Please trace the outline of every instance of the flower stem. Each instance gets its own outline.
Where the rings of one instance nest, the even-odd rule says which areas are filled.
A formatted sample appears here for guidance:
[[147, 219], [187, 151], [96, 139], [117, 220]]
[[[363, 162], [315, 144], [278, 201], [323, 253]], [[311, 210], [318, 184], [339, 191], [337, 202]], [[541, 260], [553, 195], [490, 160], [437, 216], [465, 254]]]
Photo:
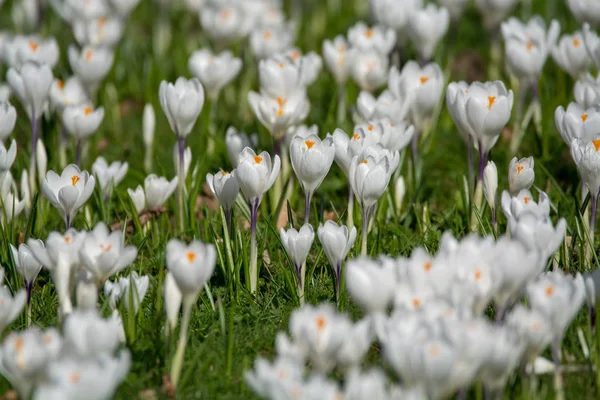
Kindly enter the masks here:
[[599, 197], [597, 192], [596, 194], [592, 195], [591, 198], [591, 216], [590, 221], [589, 236], [591, 252], [593, 253], [594, 249], [595, 239], [595, 227], [597, 212], [598, 203], [598, 199]]
[[304, 287], [305, 276], [306, 268], [306, 262], [303, 263], [303, 264], [299, 266], [295, 265], [298, 283], [298, 295], [299, 301], [301, 306], [305, 304]]
[[38, 120], [35, 116], [35, 110], [32, 110], [31, 129], [32, 144], [31, 145], [31, 155], [29, 176], [30, 180], [29, 184], [30, 186], [30, 192], [33, 197], [36, 192], [36, 180], [37, 164], [36, 155], [38, 132]]
[[176, 388], [180, 377], [187, 340], [191, 310], [196, 296], [191, 296], [189, 295], [183, 298], [183, 314], [178, 343], [176, 352], [172, 363], [171, 378], [173, 386]]
[[338, 94], [337, 113], [336, 118], [337, 116], [337, 122], [338, 124], [343, 123], [346, 117], [345, 92], [345, 84], [339, 84], [338, 87]]
[[354, 204], [354, 197], [352, 188], [350, 185], [349, 190], [349, 195], [347, 211], [347, 225], [349, 230], [351, 230], [354, 226], [353, 212]]
[[367, 254], [367, 245], [368, 231], [369, 227], [368, 227], [371, 208], [372, 207], [363, 207], [362, 233], [362, 235], [361, 256], [366, 256]]
[[564, 400], [564, 390], [560, 359], [560, 350], [561, 340], [557, 338], [552, 345], [552, 353], [553, 359], [555, 366], [554, 377], [554, 381], [555, 399], [560, 400]]
[[312, 193], [308, 192], [306, 192], [305, 195], [305, 204], [304, 219], [304, 223], [307, 224], [309, 223], [310, 215], [310, 208], [312, 196]]
[[181, 233], [185, 230], [185, 203], [184, 199], [185, 193], [185, 185], [184, 164], [185, 142], [185, 137], [181, 136], [178, 136], [178, 153], [179, 157], [178, 162], [178, 192], [179, 214], [179, 225]]
[[255, 204], [249, 203], [250, 208], [251, 220], [251, 243], [250, 266], [250, 290], [252, 294], [256, 293], [257, 289], [258, 274], [257, 261], [257, 241], [256, 237], [257, 221], [258, 205], [259, 201], [257, 197], [254, 201]]
[[66, 149], [68, 141], [68, 138], [66, 129], [64, 125], [65, 124], [62, 124], [60, 129], [59, 138], [59, 161], [61, 168], [64, 168], [67, 164], [67, 160]]
[[76, 165], [79, 167], [81, 167], [82, 147], [82, 139], [78, 138], [77, 140], [76, 138]]
[[474, 177], [473, 156], [473, 150], [472, 139], [469, 139], [469, 143], [466, 145], [467, 149], [468, 174], [469, 191], [473, 191], [474, 181]]
[[235, 275], [235, 270], [230, 237], [231, 233], [231, 210], [224, 210], [221, 206], [221, 216], [223, 225], [224, 237], [225, 248], [228, 266], [228, 276], [230, 291], [230, 299], [234, 298], [233, 297], [233, 290]]
[[341, 271], [342, 263], [343, 262], [339, 261], [338, 262], [334, 269], [334, 277], [335, 281], [334, 283], [336, 302], [339, 306], [340, 297], [341, 279]]

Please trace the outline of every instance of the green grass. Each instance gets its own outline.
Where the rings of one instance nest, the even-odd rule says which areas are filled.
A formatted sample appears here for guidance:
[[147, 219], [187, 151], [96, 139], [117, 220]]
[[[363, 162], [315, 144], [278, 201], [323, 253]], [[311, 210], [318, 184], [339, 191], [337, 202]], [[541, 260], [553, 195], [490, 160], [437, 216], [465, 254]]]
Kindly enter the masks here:
[[[171, 154], [175, 139], [157, 101], [160, 80], [174, 81], [179, 75], [188, 76], [187, 59], [193, 50], [210, 44], [196, 17], [178, 8], [168, 12], [173, 38], [166, 55], [154, 56], [152, 37], [160, 16], [166, 16], [153, 1], [142, 1], [131, 17], [123, 40], [117, 51], [114, 68], [99, 91], [97, 104], [105, 107], [106, 115], [100, 131], [90, 141], [89, 153], [84, 157], [83, 167], [89, 169], [96, 156], [129, 161], [130, 171], [108, 205], [96, 194], [89, 202], [92, 224], [88, 226], [81, 211], [73, 224], [76, 229], [89, 229], [101, 220], [110, 225], [135, 218], [126, 189], [141, 183], [146, 175], [143, 169], [141, 113], [145, 102], [153, 103], [157, 115], [154, 172], [172, 178], [175, 174]], [[290, 291], [291, 268], [274, 227], [278, 216], [264, 201], [259, 226], [259, 265], [262, 273], [256, 298], [242, 288], [235, 299], [230, 300], [223, 271], [218, 265], [210, 282], [218, 309], [213, 312], [204, 291], [193, 311], [188, 345], [179, 392], [182, 399], [245, 399], [254, 398], [242, 377], [258, 355], [273, 357], [275, 332], [286, 329], [289, 315], [297, 305]], [[466, 168], [466, 151], [447, 111], [443, 108], [424, 148], [423, 182], [414, 195], [405, 198], [402, 215], [385, 221], [379, 218], [369, 236], [369, 254], [407, 255], [418, 245], [435, 252], [442, 232], [450, 229], [457, 236], [467, 235], [469, 211], [460, 197]], [[222, 233], [219, 213], [204, 206], [189, 214], [186, 233], [177, 233], [172, 212], [156, 217], [145, 234], [135, 222], [125, 240], [139, 247], [139, 255], [131, 269], [151, 276], [151, 286], [132, 330], [124, 319], [133, 360], [131, 371], [116, 398], [133, 399], [143, 390], [154, 389], [160, 398], [168, 397], [161, 390], [176, 344], [167, 339], [161, 327], [165, 321], [161, 293], [165, 270], [165, 246], [170, 237], [214, 242]], [[547, 192], [556, 208], [552, 218], [565, 217], [569, 226], [568, 236], [575, 236], [579, 178], [568, 151], [554, 125], [554, 108], [572, 101], [572, 80], [548, 59], [540, 85], [543, 134], [539, 138], [530, 126], [518, 155], [535, 157], [536, 187]], [[215, 113], [216, 148], [208, 150], [209, 104], [206, 105], [188, 141], [194, 157], [189, 179], [190, 195], [187, 205], [196, 205], [196, 194], [203, 193], [204, 175], [228, 166], [223, 135], [229, 125], [248, 132], [260, 132], [260, 149], [271, 149], [272, 143], [268, 133], [254, 118], [247, 105], [247, 90], [258, 88], [256, 65], [243, 44], [236, 44], [233, 51], [244, 56], [245, 67], [239, 78], [225, 89]], [[478, 14], [472, 5], [459, 25], [439, 47], [436, 60], [447, 70], [459, 60], [476, 59], [481, 66], [451, 68], [450, 81], [474, 76], [485, 81], [490, 42], [482, 30]], [[349, 1], [340, 15], [328, 15], [324, 1], [305, 0], [305, 18], [300, 22], [297, 46], [304, 51], [320, 51], [322, 40], [344, 33], [359, 19], [368, 19], [365, 7], [355, 10]], [[38, 198], [31, 218], [20, 217], [0, 238], [0, 259], [14, 288], [21, 284], [9, 258], [8, 243], [17, 243], [21, 236], [45, 239], [51, 230], [62, 230], [62, 221], [43, 197]], [[333, 79], [325, 70], [308, 92], [312, 107], [306, 124], [318, 124], [322, 136], [335, 129], [336, 90]], [[343, 215], [347, 201], [347, 183], [335, 165], [313, 200], [312, 225], [326, 210]], [[333, 300], [333, 286], [327, 262], [316, 239], [309, 261], [306, 293], [309, 304]], [[57, 301], [48, 272], [42, 272], [36, 283], [33, 298], [33, 319], [40, 327], [56, 324]], [[62, 48], [61, 60], [54, 73], [58, 78], [70, 75], [65, 48], [74, 41], [69, 28], [50, 10], [42, 28], [43, 34], [54, 35]], [[549, 21], [552, 16], [560, 21], [564, 33], [579, 28], [561, 0], [534, 0], [531, 8]], [[599, 396], [592, 371], [565, 375], [566, 398], [591, 398]], [[583, 311], [569, 330], [563, 346], [569, 363], [586, 364], [574, 328], [587, 325], [587, 317]], [[21, 117], [14, 132], [20, 151], [14, 171], [28, 167], [29, 122]], [[58, 126], [53, 118], [43, 123], [44, 139], [49, 153], [49, 168], [57, 168]], [[500, 188], [507, 188], [508, 142], [501, 139], [490, 154], [500, 172]], [[250, 232], [242, 228], [234, 240], [235, 265], [241, 267], [248, 262]], [[232, 370], [227, 372], [227, 352], [221, 312], [228, 317], [233, 300], [233, 344]], [[300, 220], [304, 202], [298, 184], [291, 204]], [[542, 377], [539, 398], [553, 398], [552, 381]], [[560, 266], [571, 271], [588, 271], [597, 266], [581, 265], [575, 255], [570, 264]], [[356, 318], [361, 313], [346, 297], [341, 305]], [[354, 104], [359, 89], [350, 83], [346, 103]], [[519, 379], [505, 393], [522, 396]], [[22, 330], [26, 319], [22, 315], [12, 327]], [[499, 215], [499, 232], [505, 232], [506, 220]], [[236, 209], [237, 226], [241, 228], [245, 220]], [[9, 388], [7, 381], [0, 381], [0, 394]], [[488, 231], [488, 211], [484, 211], [484, 229]], [[7, 22], [10, 13], [1, 13], [0, 22]], [[350, 119], [339, 127], [352, 129]], [[176, 210], [175, 200], [170, 201], [169, 210]], [[423, 219], [423, 207], [428, 209], [428, 218]], [[351, 255], [359, 252], [359, 239]]]

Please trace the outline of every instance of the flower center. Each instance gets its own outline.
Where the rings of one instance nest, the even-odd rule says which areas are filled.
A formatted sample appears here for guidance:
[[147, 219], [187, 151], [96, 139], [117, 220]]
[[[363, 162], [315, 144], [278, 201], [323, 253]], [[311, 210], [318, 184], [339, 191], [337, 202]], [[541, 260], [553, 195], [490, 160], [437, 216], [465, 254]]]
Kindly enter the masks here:
[[545, 288], [545, 295], [548, 297], [552, 296], [554, 292], [555, 289], [553, 285], [550, 285]]
[[306, 140], [305, 143], [308, 149], [310, 149], [314, 146], [315, 142], [314, 141]]
[[421, 302], [420, 299], [416, 298], [414, 298], [412, 302], [414, 308], [419, 308], [421, 306]]
[[268, 40], [271, 39], [272, 35], [272, 34], [269, 30], [265, 30], [263, 35], [264, 39]]
[[69, 377], [69, 381], [74, 384], [78, 383], [79, 382], [81, 377], [81, 373], [76, 371], [76, 372], [71, 373]]
[[23, 350], [24, 344], [24, 340], [21, 338], [17, 338], [15, 341], [14, 345], [15, 349], [16, 352], [20, 352]]
[[579, 39], [578, 38], [574, 38], [572, 42], [573, 46], [576, 48], [578, 48], [579, 47], [581, 43]]
[[321, 315], [317, 317], [315, 323], [316, 321], [316, 326], [318, 331], [321, 331], [325, 329], [326, 325], [326, 320], [324, 316]]
[[102, 251], [107, 252], [108, 252], [112, 249], [112, 245], [110, 244], [107, 245], [101, 244], [100, 243], [99, 247]]
[[86, 61], [90, 62], [93, 55], [93, 52], [90, 50], [88, 50], [86, 51], [84, 56]]
[[360, 139], [360, 135], [357, 133], [356, 132], [353, 136], [353, 140], [358, 140]]
[[84, 110], [84, 115], [87, 116], [94, 110], [90, 107], [86, 107]]
[[531, 51], [534, 45], [533, 42], [529, 41], [526, 45], [526, 49], [529, 51]]
[[523, 200], [524, 204], [528, 204], [529, 200], [530, 202], [530, 197], [524, 197]]
[[429, 77], [423, 76], [419, 78], [421, 84], [425, 84], [429, 79]]
[[593, 140], [592, 142], [594, 146], [596, 151], [600, 150], [600, 139], [595, 139], [597, 140]]
[[293, 60], [297, 60], [299, 59], [301, 55], [299, 51], [296, 50], [292, 52], [290, 56]]
[[279, 117], [283, 114], [284, 110], [283, 108], [287, 100], [279, 97], [276, 100], [278, 104], [277, 117]]
[[233, 11], [229, 8], [227, 9], [225, 9], [220, 12], [220, 17], [224, 19], [228, 19], [230, 16], [232, 12]]
[[224, 176], [231, 174], [230, 173], [226, 171], [221, 171], [221, 175]]
[[36, 41], [32, 40], [29, 40], [28, 44], [30, 48], [33, 52], [36, 52], [39, 46], [39, 45]]
[[374, 127], [373, 125], [369, 125], [367, 129], [370, 131], [373, 131]]
[[372, 38], [373, 34], [373, 30], [371, 29], [367, 29], [364, 34], [367, 38]]
[[367, 159], [363, 159], [360, 163], [361, 164], [368, 164], [368, 160]]
[[194, 252], [188, 251], [186, 253], [186, 257], [189, 263], [193, 263], [196, 258], [196, 254]]
[[491, 109], [495, 102], [496, 98], [495, 96], [488, 96], [488, 110], [492, 110]]
[[79, 176], [75, 175], [74, 176], [73, 175], [71, 179], [72, 183], [72, 186], [74, 186], [79, 182], [81, 178]]
[[107, 17], [102, 17], [97, 20], [97, 27], [99, 28], [103, 28], [107, 21]]
[[517, 165], [516, 168], [517, 174], [520, 174], [524, 168], [525, 167], [521, 165]]
[[262, 161], [263, 160], [262, 157], [258, 156], [254, 156], [254, 160], [256, 164], [260, 164]]
[[481, 269], [477, 268], [474, 273], [474, 278], [476, 281], [481, 279], [482, 275]]
[[57, 83], [57, 87], [61, 90], [63, 90], [64, 86], [64, 81], [60, 80]]
[[439, 346], [438, 346], [435, 344], [434, 344], [429, 347], [429, 353], [432, 357], [436, 357], [439, 355], [440, 351]]
[[68, 244], [71, 242], [71, 238], [70, 236], [66, 236], [64, 239], [65, 243]]
[[588, 114], [586, 113], [585, 113], [581, 115], [581, 118], [582, 122], [586, 122], [587, 118], [588, 118]]
[[432, 264], [431, 266], [431, 262], [427, 261], [423, 266], [423, 270], [426, 271], [427, 271], [431, 270]]

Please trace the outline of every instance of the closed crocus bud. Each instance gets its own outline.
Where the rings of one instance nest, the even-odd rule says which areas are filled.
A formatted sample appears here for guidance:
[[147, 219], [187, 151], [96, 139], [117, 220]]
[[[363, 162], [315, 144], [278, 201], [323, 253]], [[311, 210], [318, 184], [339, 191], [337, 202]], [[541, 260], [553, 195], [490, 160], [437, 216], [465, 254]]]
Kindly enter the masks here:
[[282, 228], [280, 230], [280, 236], [282, 243], [294, 266], [299, 289], [300, 289], [300, 296], [303, 295], [305, 269], [303, 265], [306, 261], [311, 247], [314, 240], [314, 232], [313, 228], [310, 224], [306, 224], [301, 227], [299, 231], [293, 228], [286, 230]]
[[466, 103], [469, 86], [468, 82], [462, 81], [458, 82], [451, 82], [448, 86], [446, 92], [446, 106], [457, 129], [461, 137], [467, 146], [471, 146], [475, 137], [468, 122], [466, 114]]
[[31, 208], [31, 203], [32, 199], [29, 184], [29, 177], [27, 169], [23, 169], [21, 176], [20, 186], [20, 190], [21, 196], [25, 204], [25, 208], [28, 213]]
[[571, 143], [571, 155], [576, 165], [581, 177], [581, 179], [588, 189], [593, 197], [597, 197], [600, 192], [600, 139], [590, 140], [578, 139], [574, 139]]
[[434, 63], [430, 63], [421, 68], [417, 62], [409, 61], [404, 66], [400, 72], [394, 67], [390, 70], [388, 81], [388, 88], [396, 98], [409, 98], [410, 110], [409, 118], [416, 127], [421, 128], [423, 123], [430, 118], [433, 111], [439, 102], [442, 94], [444, 83], [443, 73], [439, 65]]
[[62, 218], [63, 218], [68, 229], [71, 223], [78, 211], [91, 196], [95, 186], [95, 178], [86, 171], [81, 171], [78, 166], [71, 164], [64, 169], [60, 176], [50, 169], [47, 174], [42, 183], [42, 192], [57, 209]]
[[91, 273], [86, 270], [80, 270], [77, 274], [74, 285], [75, 289], [77, 310], [87, 310], [96, 309], [98, 301], [98, 289]]
[[318, 228], [317, 233], [319, 240], [332, 269], [333, 269], [336, 287], [336, 295], [339, 296], [339, 287], [341, 275], [341, 271], [342, 263], [346, 258], [349, 252], [352, 248], [356, 239], [357, 231], [355, 227], [349, 230], [347, 226], [343, 225], [340, 226], [333, 221], [329, 220]]
[[42, 140], [38, 138], [36, 146], [36, 158], [37, 172], [40, 182], [46, 174], [47, 162], [47, 154], [46, 149]]
[[216, 251], [214, 245], [210, 244], [205, 244], [197, 240], [193, 241], [188, 245], [176, 239], [170, 239], [167, 245], [166, 256], [166, 264], [184, 298], [195, 298], [209, 280], [214, 270], [216, 262]]
[[209, 50], [204, 49], [194, 52], [190, 57], [188, 63], [188, 67], [191, 73], [200, 80], [207, 93], [208, 98], [215, 102], [218, 97], [222, 88], [231, 82], [240, 73], [242, 66], [242, 60], [234, 56], [229, 50], [218, 54], [214, 54]]
[[235, 169], [231, 173], [222, 170], [214, 175], [208, 173], [206, 176], [206, 180], [213, 195], [218, 199], [219, 203], [224, 210], [226, 214], [232, 210], [233, 208], [240, 189], [237, 181], [235, 177]]
[[251, 32], [249, 40], [251, 48], [255, 56], [259, 59], [264, 59], [281, 52], [288, 48], [292, 44], [293, 40], [291, 27], [285, 24], [282, 24], [256, 29]]
[[450, 15], [448, 11], [445, 7], [438, 7], [433, 4], [428, 4], [425, 8], [415, 11], [408, 21], [409, 30], [408, 30], [411, 40], [423, 59], [428, 60], [432, 59], [438, 42], [446, 33], [448, 29], [450, 20]]
[[24, 282], [28, 295], [28, 300], [31, 293], [31, 288], [41, 269], [42, 265], [34, 256], [27, 244], [23, 243], [19, 245], [18, 249], [11, 244], [10, 246], [12, 255], [16, 268]]
[[0, 102], [0, 141], [6, 140], [10, 135], [14, 129], [16, 121], [17, 116], [15, 108], [8, 102]]
[[578, 31], [572, 34], [566, 34], [561, 37], [556, 45], [553, 45], [552, 50], [552, 57], [562, 70], [568, 73], [572, 77], [576, 79], [588, 71], [592, 64], [592, 61], [587, 52], [583, 43], [582, 33]]
[[73, 46], [69, 46], [68, 53], [69, 62], [74, 73], [86, 87], [93, 88], [101, 82], [108, 74], [112, 67], [114, 59], [113, 51], [108, 48], [102, 47], [97, 47], [85, 46], [80, 50]]
[[399, 215], [402, 205], [406, 190], [405, 182], [404, 177], [400, 175], [396, 180], [394, 186], [394, 201], [396, 209], [396, 215]]
[[353, 48], [356, 48], [358, 52], [365, 52], [374, 51], [381, 55], [388, 55], [393, 48], [396, 42], [396, 35], [394, 30], [380, 25], [372, 27], [368, 27], [364, 22], [358, 22], [348, 30], [348, 41]]
[[88, 96], [84, 87], [78, 77], [74, 76], [64, 80], [55, 80], [52, 85], [49, 93], [51, 104], [61, 112], [66, 106], [74, 106], [89, 103]]
[[597, 27], [600, 23], [600, 4], [593, 0], [567, 0], [567, 4], [571, 12], [577, 20], [577, 21], [581, 22], [588, 23], [593, 26]]
[[568, 326], [579, 312], [585, 299], [585, 284], [582, 275], [578, 273], [574, 276], [569, 274], [565, 275], [563, 271], [553, 271], [541, 274], [537, 281], [533, 282], [528, 285], [526, 290], [528, 303], [532, 308], [538, 310], [548, 318], [553, 328], [554, 334], [556, 339], [561, 339]]
[[590, 57], [598, 69], [600, 66], [600, 38], [597, 33], [590, 28], [589, 24], [585, 23], [583, 29], [583, 39], [585, 47]]
[[174, 331], [177, 325], [180, 310], [182, 301], [182, 294], [171, 272], [167, 272], [165, 276], [163, 292], [166, 313], [167, 315], [167, 320], [170, 330]]
[[600, 105], [594, 106], [590, 108], [586, 109], [579, 104], [571, 102], [566, 110], [560, 105], [555, 112], [555, 123], [558, 130], [565, 143], [570, 146], [574, 139], [591, 140], [595, 139], [600, 130]]
[[489, 206], [493, 213], [495, 213], [496, 206], [496, 202], [498, 183], [498, 175], [496, 166], [494, 162], [490, 161], [489, 160], [483, 172], [483, 186], [484, 194]]
[[59, 55], [59, 49], [55, 39], [52, 37], [43, 39], [36, 36], [15, 36], [12, 44], [15, 50], [15, 62], [12, 66], [19, 68], [25, 63], [29, 61], [41, 64], [46, 64], [53, 68], [54, 68], [58, 61]]
[[118, 16], [115, 15], [111, 16], [104, 16], [95, 20], [77, 19], [72, 23], [72, 28], [75, 38], [80, 46], [88, 45], [96, 47], [105, 47], [112, 48], [116, 46], [122, 38], [125, 26], [123, 19]]
[[292, 126], [301, 124], [308, 114], [310, 106], [305, 90], [303, 89], [292, 93], [288, 98], [282, 97], [273, 98], [269, 96], [257, 93], [252, 91], [248, 93], [248, 101], [251, 109], [263, 126], [265, 126], [276, 140], [280, 140], [284, 137], [286, 130]]
[[332, 138], [327, 138], [322, 141], [317, 135], [310, 135], [305, 138], [297, 136], [293, 139], [290, 145], [290, 157], [293, 169], [300, 182], [307, 198], [310, 198], [322, 182], [330, 169], [335, 157], [335, 147]]
[[585, 108], [591, 108], [592, 106], [600, 103], [600, 82], [597, 78], [595, 79], [592, 75], [588, 73], [582, 78], [576, 81], [573, 89], [575, 101], [581, 105]]
[[243, 149], [247, 147], [251, 148], [255, 148], [258, 144], [258, 134], [249, 135], [244, 132], [238, 132], [236, 128], [232, 127], [229, 127], [226, 132], [225, 142], [226, 144], [228, 157], [233, 168], [236, 168], [238, 163], [238, 158]]
[[0, 143], [0, 186], [1, 186], [10, 170], [16, 158], [17, 148], [16, 142], [13, 138], [10, 147], [6, 148], [4, 143]]
[[337, 84], [342, 85], [346, 83], [350, 75], [355, 59], [355, 50], [351, 49], [344, 36], [338, 34], [333, 41], [325, 40], [323, 44], [322, 52], [326, 67], [332, 74]]
[[139, 276], [134, 270], [129, 277], [121, 278], [119, 280], [119, 284], [121, 288], [122, 296], [127, 312], [132, 311], [136, 314], [138, 314], [139, 306], [143, 301], [149, 287], [149, 278], [147, 275]]
[[145, 195], [144, 190], [141, 185], [138, 185], [136, 189], [134, 190], [130, 189], [126, 189], [133, 203], [135, 208], [138, 215], [141, 214], [145, 207]]
[[26, 204], [25, 200], [19, 200], [15, 191], [16, 187], [12, 175], [8, 171], [0, 187], [0, 197], [2, 201], [2, 207], [3, 211], [0, 215], [0, 220], [4, 228], [6, 228], [8, 224], [24, 210]]
[[385, 191], [388, 185], [392, 174], [399, 164], [399, 156], [397, 152], [393, 154], [386, 150], [373, 148], [369, 148], [374, 151], [368, 151], [360, 156], [355, 156], [350, 163], [349, 176], [348, 176], [352, 190], [364, 212], [374, 205]]
[[192, 130], [201, 111], [204, 104], [204, 90], [199, 80], [195, 78], [188, 80], [180, 76], [174, 84], [162, 81], [159, 88], [159, 98], [161, 106], [169, 122], [172, 131], [179, 137], [187, 137]]
[[530, 84], [535, 84], [540, 76], [547, 57], [560, 32], [560, 24], [554, 19], [547, 31], [545, 21], [541, 17], [536, 15], [525, 24], [516, 18], [511, 18], [506, 22], [502, 23], [501, 30], [505, 43], [505, 52], [508, 65], [511, 71], [523, 82]]
[[147, 147], [153, 146], [152, 145], [154, 138], [155, 129], [156, 123], [155, 113], [152, 104], [148, 103], [144, 106], [143, 117], [143, 137], [144, 145]]
[[105, 196], [109, 195], [114, 187], [116, 187], [124, 178], [128, 170], [128, 163], [126, 162], [115, 161], [109, 165], [103, 157], [98, 157], [92, 166], [92, 172], [96, 177], [101, 189]]
[[137, 248], [134, 246], [124, 246], [124, 241], [123, 232], [119, 231], [109, 232], [108, 226], [101, 222], [96, 225], [92, 231], [87, 234], [79, 253], [81, 263], [91, 274], [98, 287], [101, 287], [107, 279], [130, 265], [134, 260], [137, 255]]
[[388, 76], [389, 61], [387, 56], [379, 53], [373, 50], [369, 51], [360, 51], [356, 50], [354, 62], [352, 70], [352, 77], [361, 90], [372, 91], [384, 85]]
[[239, 154], [238, 165], [235, 171], [234, 175], [246, 200], [253, 207], [258, 207], [263, 196], [271, 187], [274, 183], [280, 171], [281, 163], [279, 156], [275, 155], [274, 159], [272, 164], [270, 154], [264, 151], [258, 155], [250, 148], [246, 148]]
[[[191, 149], [189, 146], [184, 149], [183, 154], [183, 172], [182, 176], [186, 179], [192, 160], [192, 154]], [[180, 162], [179, 157], [179, 144], [176, 142], [173, 148], [172, 155], [175, 169], [177, 172], [178, 177], [179, 175]]]
[[484, 24], [488, 31], [494, 31], [500, 24], [510, 13], [519, 0], [476, 0], [475, 3], [480, 14], [482, 15]]
[[368, 313], [385, 313], [392, 300], [396, 287], [396, 272], [393, 264], [387, 263], [381, 260], [377, 261], [364, 257], [359, 258], [348, 261], [346, 268], [346, 283], [347, 289], [352, 299], [358, 303], [362, 310]]
[[26, 62], [19, 71], [10, 68], [7, 73], [7, 80], [12, 89], [19, 99], [23, 107], [31, 119], [39, 119], [44, 111], [44, 107], [49, 95], [50, 88], [54, 80], [52, 71], [47, 64], [39, 64], [32, 62]]
[[145, 200], [146, 208], [151, 211], [155, 211], [162, 207], [166, 201], [170, 198], [177, 186], [178, 178], [176, 177], [169, 181], [164, 177], [159, 177], [154, 174], [150, 174], [145, 178], [144, 183]]
[[512, 196], [516, 196], [521, 190], [530, 188], [533, 184], [535, 176], [534, 169], [534, 158], [532, 157], [523, 158], [519, 160], [515, 157], [509, 163], [508, 177], [509, 183], [509, 191]]

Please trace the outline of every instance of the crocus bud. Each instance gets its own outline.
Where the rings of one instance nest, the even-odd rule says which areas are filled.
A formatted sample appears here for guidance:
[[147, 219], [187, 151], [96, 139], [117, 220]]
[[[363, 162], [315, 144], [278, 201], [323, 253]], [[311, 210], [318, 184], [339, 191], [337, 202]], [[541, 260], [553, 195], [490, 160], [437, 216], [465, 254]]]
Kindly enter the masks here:
[[167, 320], [171, 331], [174, 331], [177, 325], [179, 313], [181, 307], [182, 299], [182, 294], [178, 287], [176, 282], [171, 272], [167, 272], [166, 276], [165, 276], [163, 293], [166, 313], [167, 315]]
[[428, 60], [432, 59], [437, 45], [440, 40], [446, 33], [448, 29], [450, 20], [450, 15], [448, 11], [445, 7], [438, 7], [434, 4], [429, 3], [425, 8], [416, 11], [408, 20], [409, 34], [413, 43], [419, 52], [423, 59]]
[[54, 79], [51, 68], [46, 64], [39, 64], [32, 62], [28, 62], [23, 65], [19, 71], [12, 68], [9, 69], [6, 76], [7, 81], [19, 99], [23, 107], [31, 119], [39, 119], [43, 113], [46, 102]]
[[405, 182], [403, 176], [400, 175], [396, 180], [395, 184], [394, 185], [394, 199], [396, 210], [397, 217], [400, 213], [404, 196], [406, 191]]
[[235, 171], [234, 175], [245, 198], [248, 202], [257, 207], [265, 193], [269, 190], [274, 183], [281, 169], [281, 162], [278, 155], [275, 155], [272, 163], [269, 153], [263, 152], [258, 155], [250, 148], [245, 148], [240, 154], [238, 160], [238, 166]]
[[498, 183], [498, 175], [496, 166], [493, 161], [488, 161], [483, 173], [483, 186], [484, 194], [489, 206], [493, 213], [495, 213], [496, 206], [496, 202]]
[[172, 131], [179, 137], [186, 137], [192, 130], [201, 111], [204, 104], [204, 90], [198, 78], [194, 78], [189, 80], [180, 76], [174, 84], [162, 81], [159, 88], [159, 98], [161, 106], [167, 118]]
[[42, 140], [43, 139], [38, 139], [37, 142], [36, 158], [37, 162], [37, 173], [41, 183], [46, 174], [47, 162], [47, 154], [46, 149]]
[[364, 212], [374, 205], [385, 191], [388, 185], [392, 174], [398, 166], [399, 160], [398, 152], [392, 153], [387, 150], [370, 147], [367, 152], [353, 158], [351, 162], [348, 177], [354, 194]]
[[20, 187], [21, 196], [25, 204], [25, 208], [28, 213], [31, 208], [31, 202], [32, 200], [30, 191], [29, 180], [29, 175], [27, 169], [23, 169], [21, 176]]
[[554, 60], [562, 70], [566, 72], [575, 79], [579, 78], [583, 74], [587, 72], [592, 65], [592, 61], [587, 52], [583, 42], [582, 32], [578, 31], [572, 34], [566, 34], [561, 37], [556, 45], [553, 44], [551, 53]]
[[535, 177], [534, 170], [534, 161], [533, 157], [523, 158], [519, 160], [515, 157], [510, 161], [508, 174], [509, 186], [509, 191], [512, 196], [516, 196], [522, 189], [528, 189], [532, 186]]
[[218, 200], [221, 206], [227, 212], [233, 209], [237, 197], [240, 189], [237, 181], [235, 178], [235, 172], [230, 173], [222, 170], [214, 175], [209, 173], [205, 176], [210, 189], [213, 194]]
[[151, 147], [153, 143], [155, 130], [156, 120], [154, 109], [151, 103], [147, 103], [144, 108], [143, 115], [143, 141], [146, 148]]
[[218, 54], [213, 54], [210, 50], [204, 49], [195, 52], [191, 55], [188, 63], [188, 67], [191, 73], [200, 80], [207, 93], [207, 96], [214, 101], [218, 98], [219, 94], [223, 87], [232, 81], [240, 73], [242, 66], [242, 60], [234, 56], [229, 50]]
[[80, 310], [84, 310], [95, 309], [97, 305], [98, 297], [98, 289], [91, 275], [88, 271], [83, 270], [78, 273], [76, 284], [75, 282], [77, 307]]
[[576, 81], [573, 89], [575, 101], [586, 109], [590, 108], [595, 104], [600, 103], [600, 81], [596, 79], [589, 73], [582, 78]]
[[[185, 148], [183, 158], [183, 177], [187, 179], [187, 176], [192, 159], [192, 154], [191, 149], [189, 146]], [[178, 143], [175, 143], [172, 154], [175, 169], [177, 172], [178, 177], [179, 175], [180, 162], [179, 159], [179, 150]]]
[[17, 117], [16, 110], [9, 102], [0, 102], [0, 141], [4, 141], [7, 137], [8, 138], [14, 129], [16, 122]]
[[145, 204], [145, 195], [144, 190], [141, 185], [138, 185], [136, 189], [134, 190], [130, 189], [126, 189], [133, 203], [135, 208], [138, 215], [144, 210]]
[[335, 147], [332, 138], [327, 138], [322, 141], [317, 135], [310, 135], [306, 138], [297, 135], [292, 141], [290, 145], [290, 157], [293, 169], [301, 184], [306, 196], [310, 198], [322, 182], [330, 169], [335, 157]]
[[188, 245], [176, 239], [170, 239], [167, 245], [166, 258], [167, 267], [173, 278], [183, 297], [195, 298], [209, 280], [214, 270], [216, 262], [216, 250], [214, 245], [210, 244], [205, 244], [197, 240], [193, 241]]
[[67, 106], [62, 113], [62, 118], [64, 126], [68, 133], [72, 135], [77, 140], [86, 139], [96, 132], [102, 122], [104, 115], [104, 110], [102, 106], [94, 110], [90, 105], [79, 105], [77, 106]]

